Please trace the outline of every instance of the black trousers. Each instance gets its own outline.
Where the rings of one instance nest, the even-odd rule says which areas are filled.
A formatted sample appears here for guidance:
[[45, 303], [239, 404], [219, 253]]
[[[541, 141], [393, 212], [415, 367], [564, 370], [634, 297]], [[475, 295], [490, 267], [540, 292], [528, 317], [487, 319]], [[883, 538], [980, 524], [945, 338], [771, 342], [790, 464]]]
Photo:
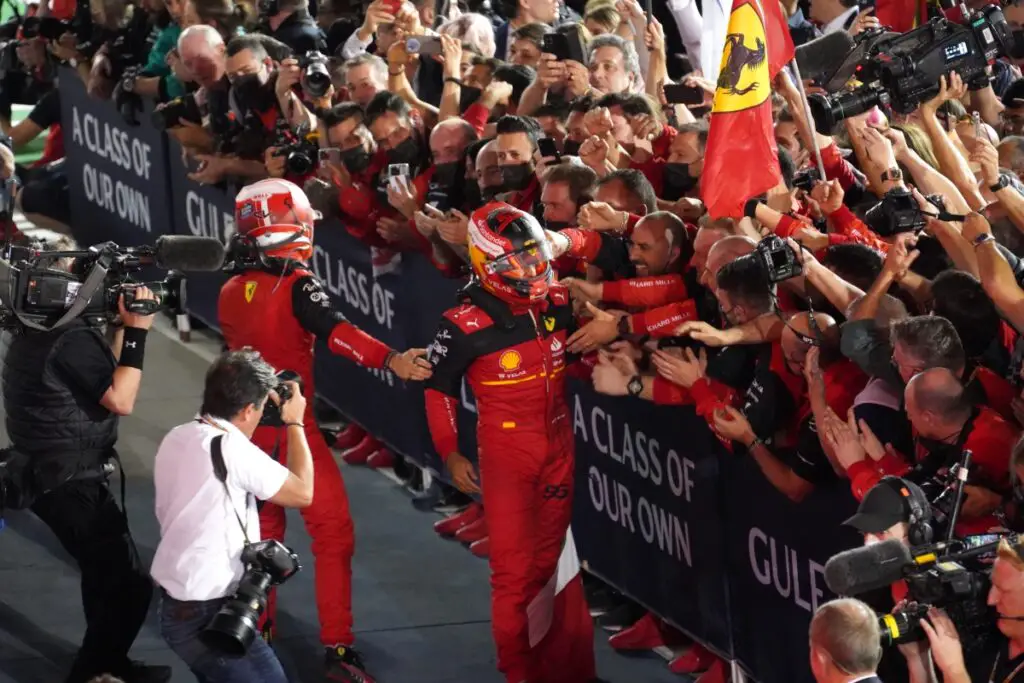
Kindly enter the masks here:
[[65, 549], [78, 563], [81, 573], [82, 598], [87, 627], [83, 641], [67, 683], [82, 683], [99, 674], [125, 671], [127, 655], [146, 617], [153, 590], [152, 582], [142, 565], [124, 516], [103, 479], [69, 482], [39, 498], [32, 506], [32, 511], [52, 529]]

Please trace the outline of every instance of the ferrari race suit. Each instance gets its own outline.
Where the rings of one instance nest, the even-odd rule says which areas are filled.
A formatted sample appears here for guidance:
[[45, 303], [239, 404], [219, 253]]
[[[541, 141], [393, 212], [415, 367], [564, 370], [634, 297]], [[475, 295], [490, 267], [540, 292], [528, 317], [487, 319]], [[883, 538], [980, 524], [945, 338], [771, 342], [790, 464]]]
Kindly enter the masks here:
[[566, 342], [574, 322], [568, 291], [558, 284], [551, 287], [547, 299], [515, 310], [475, 284], [464, 289], [466, 303], [446, 311], [427, 355], [435, 371], [426, 384], [425, 399], [430, 430], [437, 452], [444, 458], [458, 450], [456, 408], [465, 376], [476, 398], [479, 471], [489, 533], [492, 598], [492, 627], [497, 649], [498, 667], [510, 683], [581, 683], [594, 679], [593, 628], [584, 597], [578, 562], [570, 533], [574, 467], [572, 426], [565, 399]]
[[[314, 465], [314, 494], [312, 504], [301, 512], [312, 540], [312, 549], [315, 559], [315, 593], [321, 628], [321, 641], [326, 646], [351, 645], [353, 641], [351, 605], [351, 562], [354, 550], [353, 526], [341, 473], [315, 421], [312, 398], [315, 394], [313, 371], [313, 348], [316, 337], [327, 341], [330, 350], [370, 368], [383, 368], [391, 349], [345, 320], [342, 314], [332, 309], [329, 297], [313, 274], [301, 267], [285, 272], [254, 270], [235, 275], [222, 288], [219, 298], [219, 318], [225, 341], [232, 351], [252, 346], [278, 371], [293, 370], [300, 375], [307, 404], [303, 422]], [[252, 441], [286, 465], [287, 461], [286, 436], [282, 428], [258, 427]], [[262, 537], [283, 541], [285, 532], [285, 509], [266, 502], [259, 514]], [[272, 628], [276, 595], [272, 590], [265, 617]]]

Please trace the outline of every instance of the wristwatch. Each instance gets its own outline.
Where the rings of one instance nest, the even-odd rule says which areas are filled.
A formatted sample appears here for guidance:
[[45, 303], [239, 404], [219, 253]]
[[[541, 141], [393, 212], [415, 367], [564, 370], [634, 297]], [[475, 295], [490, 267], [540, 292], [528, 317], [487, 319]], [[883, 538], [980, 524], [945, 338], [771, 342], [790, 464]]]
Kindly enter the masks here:
[[1010, 181], [1009, 177], [1005, 174], [1000, 174], [999, 179], [995, 184], [989, 186], [989, 190], [994, 193], [995, 193], [1010, 186]]
[[623, 337], [627, 336], [631, 334], [630, 323], [630, 315], [625, 315], [620, 317], [617, 324], [617, 329], [620, 336]]
[[644, 387], [642, 379], [640, 375], [636, 375], [631, 378], [627, 385], [627, 392], [629, 396], [636, 397], [640, 396]]

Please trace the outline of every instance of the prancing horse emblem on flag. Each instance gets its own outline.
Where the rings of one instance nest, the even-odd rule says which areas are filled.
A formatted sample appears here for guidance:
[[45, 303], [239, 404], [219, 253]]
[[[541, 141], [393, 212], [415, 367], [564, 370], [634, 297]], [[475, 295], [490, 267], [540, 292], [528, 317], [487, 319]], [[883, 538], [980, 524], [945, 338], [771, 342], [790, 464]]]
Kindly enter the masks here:
[[731, 112], [752, 108], [764, 102], [770, 95], [770, 90], [765, 32], [762, 18], [752, 3], [746, 3], [733, 11], [730, 21], [730, 31], [726, 38], [714, 104], [714, 112]]

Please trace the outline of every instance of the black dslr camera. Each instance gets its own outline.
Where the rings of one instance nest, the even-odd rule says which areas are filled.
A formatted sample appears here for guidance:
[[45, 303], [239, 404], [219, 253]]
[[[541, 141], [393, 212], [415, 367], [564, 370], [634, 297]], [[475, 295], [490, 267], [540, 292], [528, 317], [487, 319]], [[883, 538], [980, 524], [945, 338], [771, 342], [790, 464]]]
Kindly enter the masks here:
[[315, 132], [310, 132], [304, 124], [296, 133], [292, 131], [286, 121], [278, 124], [277, 139], [273, 145], [276, 149], [272, 156], [286, 158], [286, 170], [289, 175], [303, 176], [312, 172], [315, 168], [319, 155], [319, 135]]
[[302, 72], [301, 82], [303, 89], [315, 98], [323, 98], [331, 87], [332, 83], [328, 68], [328, 58], [320, 52], [314, 51], [307, 51], [298, 60], [298, 65]]
[[188, 94], [172, 100], [166, 104], [157, 108], [152, 112], [151, 119], [153, 126], [158, 130], [164, 131], [181, 125], [181, 121], [186, 121], [197, 124], [202, 123], [202, 114], [193, 94]]
[[[898, 234], [923, 230], [926, 226], [929, 216], [924, 213], [910, 191], [903, 187], [896, 187], [886, 193], [881, 202], [870, 208], [864, 215], [864, 221], [867, 226], [881, 237], [890, 237]], [[939, 195], [930, 195], [925, 198], [937, 208], [932, 217], [947, 215], [943, 198]]]
[[828, 96], [816, 94], [808, 97], [814, 123], [819, 131], [828, 132], [840, 121], [865, 112], [876, 106], [888, 105], [897, 112], [907, 114], [938, 93], [940, 77], [956, 71], [971, 89], [980, 89], [988, 83], [986, 69], [993, 60], [1001, 56], [1024, 57], [1024, 44], [1017, 39], [999, 7], [991, 5], [969, 15], [965, 24], [957, 24], [943, 17], [937, 17], [906, 33], [898, 34], [875, 31], [861, 39], [829, 83], [829, 89], [840, 89], [852, 76], [864, 84], [853, 90]]
[[268, 590], [272, 587], [284, 583], [301, 569], [298, 556], [280, 542], [271, 539], [245, 545], [241, 557], [245, 571], [234, 594], [225, 603], [201, 633], [200, 638], [208, 647], [232, 656], [243, 656], [257, 636], [259, 619], [266, 607]]
[[273, 388], [281, 403], [276, 403], [271, 398], [267, 400], [259, 426], [280, 427], [284, 426], [281, 410], [281, 406], [293, 397], [291, 387], [286, 383], [293, 381], [298, 383], [301, 391], [302, 387], [302, 379], [296, 371], [284, 370], [277, 374], [278, 384]]
[[802, 264], [793, 250], [784, 239], [774, 234], [769, 234], [756, 245], [755, 251], [746, 258], [753, 258], [759, 261], [770, 283], [775, 284], [802, 275]]

